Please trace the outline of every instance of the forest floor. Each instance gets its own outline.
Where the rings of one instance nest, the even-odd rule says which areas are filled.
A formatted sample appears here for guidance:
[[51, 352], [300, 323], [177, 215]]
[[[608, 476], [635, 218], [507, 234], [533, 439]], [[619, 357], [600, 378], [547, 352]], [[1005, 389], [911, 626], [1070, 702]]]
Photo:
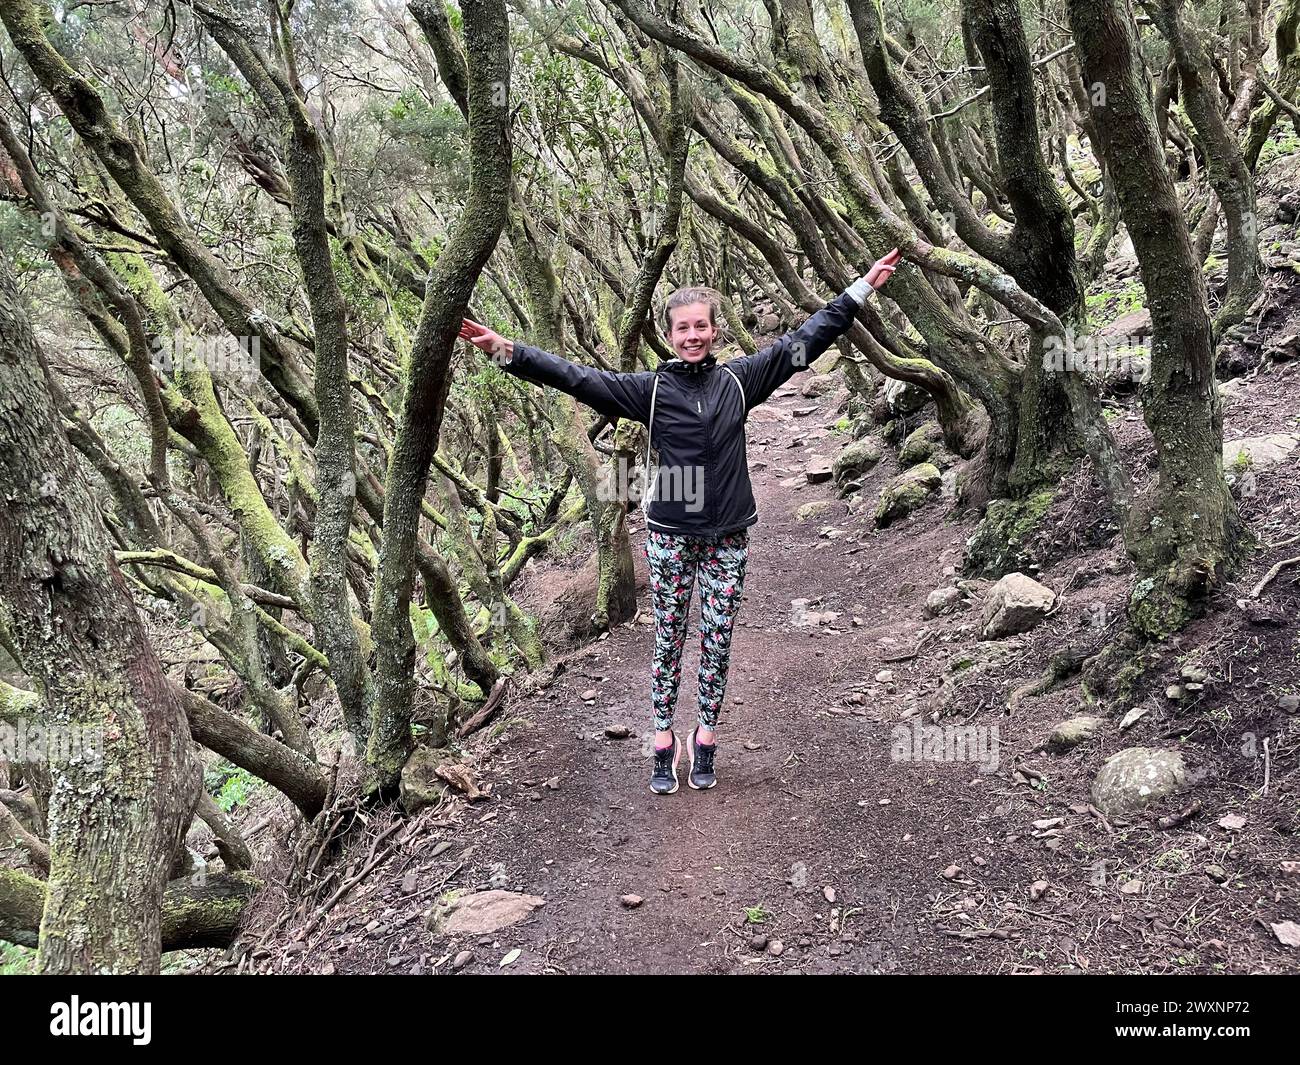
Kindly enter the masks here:
[[[927, 618], [926, 595], [957, 580], [974, 518], [937, 499], [883, 531], [871, 519], [879, 488], [899, 470], [893, 449], [865, 478], [860, 504], [847, 509], [830, 484], [807, 485], [803, 470], [815, 456], [832, 457], [848, 440], [833, 429], [840, 397], [804, 398], [798, 378], [751, 417], [749, 457], [759, 505], [719, 740], [717, 789], [700, 793], [685, 786], [668, 798], [651, 795], [647, 675], [653, 639], [643, 583], [641, 616], [571, 654], [545, 687], [514, 699], [467, 747], [468, 764], [491, 798], [471, 805], [458, 798], [425, 812], [386, 859], [309, 931], [288, 926], [258, 952], [267, 970], [331, 972], [1271, 972], [1300, 970], [1300, 952], [1279, 942], [1270, 925], [1300, 919], [1300, 878], [1283, 875], [1280, 862], [1300, 860], [1300, 715], [1285, 713], [1280, 698], [1300, 691], [1300, 568], [1285, 569], [1254, 602], [1249, 591], [1272, 564], [1300, 551], [1262, 546], [1200, 621], [1150, 655], [1141, 683], [1114, 705], [1086, 705], [1077, 677], [1006, 712], [1008, 693], [1040, 675], [1051, 656], [1070, 646], [1100, 647], [1120, 631], [1133, 573], [1085, 460], [1063, 482], [1038, 536], [1035, 578], [1057, 592], [1057, 608], [1028, 634], [981, 642], [981, 583], [970, 584], [963, 610]], [[1088, 805], [1096, 771], [1120, 748], [1178, 747], [1190, 768], [1191, 787], [1129, 821], [1107, 821]], [[1229, 391], [1224, 438], [1298, 431], [1300, 361], [1267, 362]], [[447, 891], [522, 891], [545, 902], [524, 920], [488, 936], [435, 936], [425, 917]], [[1241, 510], [1263, 546], [1294, 536], [1300, 504], [1300, 467], [1291, 461], [1260, 473]], [[895, 742], [941, 708], [941, 723], [983, 727], [984, 762], [919, 760]], [[1113, 426], [1139, 483], [1150, 476], [1150, 441], [1132, 399], [1115, 404]], [[1042, 748], [1055, 723], [1083, 711], [1104, 719], [1094, 740], [1059, 756]], [[1286, 270], [1267, 327], [1271, 336], [1297, 331], [1300, 302]], [[348, 848], [349, 871], [359, 869], [398, 815], [380, 813]], [[694, 722], [694, 647], [686, 662], [676, 728], [682, 737]], [[1175, 702], [1165, 692], [1189, 664], [1209, 674], [1203, 690]], [[795, 511], [810, 500], [831, 500], [830, 514], [800, 523]], [[1171, 829], [1157, 820], [1196, 801], [1200, 811]], [[1121, 733], [1120, 720], [1135, 707], [1147, 712]], [[642, 578], [641, 530], [633, 532]]]

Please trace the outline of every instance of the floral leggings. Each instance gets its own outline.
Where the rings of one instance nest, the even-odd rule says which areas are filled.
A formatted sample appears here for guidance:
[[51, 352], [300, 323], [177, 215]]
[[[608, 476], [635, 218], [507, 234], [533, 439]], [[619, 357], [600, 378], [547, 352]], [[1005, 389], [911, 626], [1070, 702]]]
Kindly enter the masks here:
[[700, 583], [701, 620], [700, 625], [701, 649], [698, 679], [698, 721], [709, 731], [716, 727], [726, 687], [733, 624], [740, 605], [748, 551], [747, 529], [709, 539], [649, 532], [646, 543], [655, 626], [655, 647], [651, 673], [651, 694], [656, 730], [670, 730], [680, 685], [682, 654], [686, 637], [692, 591], [698, 571]]

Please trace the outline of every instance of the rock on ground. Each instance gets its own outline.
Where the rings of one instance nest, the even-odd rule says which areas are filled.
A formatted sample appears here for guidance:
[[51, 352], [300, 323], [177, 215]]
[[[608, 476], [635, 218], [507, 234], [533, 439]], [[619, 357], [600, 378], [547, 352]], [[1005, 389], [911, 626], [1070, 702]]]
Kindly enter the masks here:
[[998, 581], [990, 590], [985, 608], [982, 639], [995, 639], [1024, 632], [1038, 624], [1053, 606], [1056, 596], [1052, 590], [1021, 573], [1009, 573]]
[[452, 935], [481, 935], [490, 934], [517, 923], [545, 904], [545, 900], [537, 896], [501, 890], [490, 890], [455, 897], [436, 907], [430, 917], [428, 927], [437, 934]]
[[1108, 760], [1097, 775], [1092, 788], [1093, 805], [1108, 817], [1123, 816], [1135, 813], [1154, 801], [1183, 790], [1186, 785], [1186, 768], [1181, 754], [1174, 750], [1140, 747], [1121, 750]]

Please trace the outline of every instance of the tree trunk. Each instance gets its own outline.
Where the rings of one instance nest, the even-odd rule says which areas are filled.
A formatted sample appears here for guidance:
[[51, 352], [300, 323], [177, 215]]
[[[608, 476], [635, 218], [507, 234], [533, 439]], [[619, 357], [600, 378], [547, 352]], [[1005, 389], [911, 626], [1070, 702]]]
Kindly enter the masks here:
[[1130, 601], [1130, 617], [1138, 631], [1158, 639], [1182, 627], [1236, 555], [1242, 535], [1241, 522], [1227, 488], [1222, 471], [1222, 410], [1216, 387], [1211, 332], [1204, 284], [1160, 145], [1131, 18], [1118, 0], [1070, 0], [1067, 7], [1086, 83], [1104, 85], [1105, 99], [1094, 108], [1099, 153], [1105, 157], [1136, 252], [1152, 318], [1151, 376], [1142, 393], [1145, 420], [1154, 437], [1159, 465], [1158, 480], [1131, 509], [1124, 539], [1140, 575]]
[[373, 627], [377, 650], [377, 690], [367, 757], [381, 788], [394, 786], [413, 746], [410, 728], [413, 710], [415, 646], [409, 615], [421, 502], [425, 494], [429, 467], [436, 449], [451, 375], [451, 357], [461, 319], [477, 279], [495, 245], [504, 222], [510, 169], [508, 20], [503, 0], [464, 0], [462, 11], [467, 52], [471, 188], [464, 209], [428, 281], [423, 309], [408, 365], [401, 419], [388, 470], [383, 521], [384, 541], [374, 599]]
[[50, 766], [54, 782], [49, 811], [51, 858], [48, 896], [41, 925], [37, 967], [43, 973], [157, 972], [161, 947], [160, 915], [166, 876], [194, 810], [200, 783], [185, 715], [146, 636], [101, 523], [100, 510], [67, 439], [45, 381], [48, 370], [37, 347], [7, 260], [0, 259], [0, 493], [8, 501], [0, 519], [0, 619], [17, 647], [23, 670], [37, 682], [45, 699], [42, 726], [63, 730], [96, 756], [81, 756], [62, 743], [51, 747]]

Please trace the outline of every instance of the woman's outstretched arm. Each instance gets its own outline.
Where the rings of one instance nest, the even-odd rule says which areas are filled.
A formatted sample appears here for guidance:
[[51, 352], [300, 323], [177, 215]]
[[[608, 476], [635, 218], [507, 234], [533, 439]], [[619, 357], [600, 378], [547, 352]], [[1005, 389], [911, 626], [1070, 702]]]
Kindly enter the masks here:
[[551, 386], [566, 392], [603, 415], [644, 422], [648, 421], [650, 397], [654, 375], [649, 372], [623, 373], [594, 369], [531, 346], [503, 337], [492, 330], [469, 319], [463, 319], [459, 336], [487, 353], [502, 370], [530, 383]]
[[841, 294], [809, 317], [805, 322], [767, 347], [753, 354], [731, 360], [727, 365], [738, 377], [744, 389], [748, 408], [752, 408], [763, 402], [793, 375], [808, 368], [850, 325], [870, 294], [885, 284], [901, 259], [900, 251], [896, 248], [876, 263]]

